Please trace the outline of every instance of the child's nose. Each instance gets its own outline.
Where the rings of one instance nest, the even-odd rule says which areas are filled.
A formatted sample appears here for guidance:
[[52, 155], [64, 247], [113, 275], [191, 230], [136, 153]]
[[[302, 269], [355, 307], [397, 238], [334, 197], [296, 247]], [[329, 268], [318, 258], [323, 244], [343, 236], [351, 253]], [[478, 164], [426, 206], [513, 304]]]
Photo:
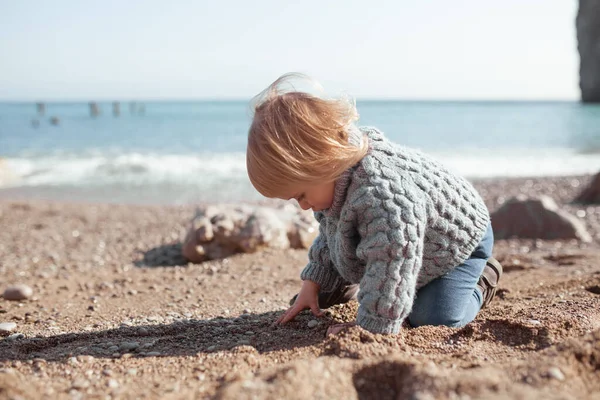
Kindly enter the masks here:
[[301, 200], [303, 201], [298, 202], [300, 206], [303, 210], [307, 210], [311, 208], [310, 204], [308, 204], [305, 200]]

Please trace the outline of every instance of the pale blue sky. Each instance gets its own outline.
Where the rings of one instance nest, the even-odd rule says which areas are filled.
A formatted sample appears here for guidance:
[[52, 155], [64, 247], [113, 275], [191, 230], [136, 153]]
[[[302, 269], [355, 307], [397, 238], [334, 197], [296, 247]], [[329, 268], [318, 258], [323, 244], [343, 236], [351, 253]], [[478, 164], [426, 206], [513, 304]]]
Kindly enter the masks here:
[[491, 99], [574, 99], [578, 97], [578, 63], [574, 23], [577, 1], [573, 0], [434, 0], [342, 1], [308, 0], [297, 2], [278, 0], [227, 1], [179, 0], [110, 0], [96, 1], [52, 0], [0, 0], [0, 99], [8, 100], [249, 98], [286, 71], [300, 71], [313, 75], [330, 92], [344, 90], [360, 98]]

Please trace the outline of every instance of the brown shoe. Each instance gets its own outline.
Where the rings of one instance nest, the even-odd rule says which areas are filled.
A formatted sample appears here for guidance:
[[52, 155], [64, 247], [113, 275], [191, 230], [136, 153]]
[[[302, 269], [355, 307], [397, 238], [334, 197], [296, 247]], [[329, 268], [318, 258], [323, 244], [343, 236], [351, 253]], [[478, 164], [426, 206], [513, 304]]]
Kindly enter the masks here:
[[483, 309], [485, 307], [491, 302], [495, 295], [497, 290], [498, 283], [503, 271], [501, 264], [494, 258], [492, 257], [487, 260], [486, 265], [482, 274], [478, 282], [478, 286], [482, 293], [483, 300], [481, 308]]
[[[326, 309], [338, 304], [343, 304], [355, 299], [359, 290], [359, 284], [352, 284], [350, 285], [344, 285], [337, 288], [332, 292], [321, 292], [318, 297], [319, 305], [320, 309]], [[293, 305], [298, 295], [297, 294], [290, 300], [289, 304]]]

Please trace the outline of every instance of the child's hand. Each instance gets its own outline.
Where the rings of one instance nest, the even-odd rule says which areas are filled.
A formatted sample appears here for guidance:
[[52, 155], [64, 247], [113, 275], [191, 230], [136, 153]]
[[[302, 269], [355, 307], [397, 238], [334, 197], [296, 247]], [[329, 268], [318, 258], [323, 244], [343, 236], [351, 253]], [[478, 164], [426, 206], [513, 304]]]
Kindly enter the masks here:
[[284, 314], [280, 316], [276, 322], [276, 324], [284, 324], [294, 319], [298, 313], [305, 309], [310, 308], [313, 314], [320, 318], [323, 314], [318, 305], [318, 297], [320, 286], [316, 283], [309, 280], [305, 280], [295, 302]]
[[326, 336], [332, 335], [336, 335], [337, 334], [346, 328], [353, 326], [357, 325], [356, 324], [355, 322], [347, 322], [349, 323], [336, 324], [329, 327], [327, 331]]

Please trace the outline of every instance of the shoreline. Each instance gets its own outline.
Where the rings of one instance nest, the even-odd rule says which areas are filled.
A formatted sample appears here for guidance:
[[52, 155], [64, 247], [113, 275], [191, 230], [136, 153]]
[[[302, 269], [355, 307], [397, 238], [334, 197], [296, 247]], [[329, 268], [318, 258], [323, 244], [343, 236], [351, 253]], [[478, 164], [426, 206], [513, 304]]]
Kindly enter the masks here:
[[[148, 186], [136, 187], [122, 187], [114, 188], [106, 187], [58, 186], [25, 186], [0, 188], [0, 202], [27, 202], [31, 201], [76, 204], [102, 204], [144, 206], [170, 206], [183, 207], [204, 204], [225, 203], [264, 204], [273, 201], [264, 198], [254, 191], [250, 191], [249, 195], [243, 196], [239, 193], [222, 193], [213, 199], [207, 196], [198, 197], [194, 192], [186, 192], [184, 185], [179, 192], [172, 186], [167, 194], [160, 186]], [[531, 176], [515, 177], [509, 176], [466, 178], [476, 187], [490, 208], [494, 200], [518, 194], [514, 189], [521, 186], [529, 194], [534, 194], [531, 188], [550, 188], [549, 193], [538, 193], [551, 195], [559, 203], [569, 203], [569, 196], [575, 196], [577, 189], [581, 190], [592, 181], [594, 174], [582, 175]], [[551, 187], [558, 187], [559, 191], [554, 191]]]

